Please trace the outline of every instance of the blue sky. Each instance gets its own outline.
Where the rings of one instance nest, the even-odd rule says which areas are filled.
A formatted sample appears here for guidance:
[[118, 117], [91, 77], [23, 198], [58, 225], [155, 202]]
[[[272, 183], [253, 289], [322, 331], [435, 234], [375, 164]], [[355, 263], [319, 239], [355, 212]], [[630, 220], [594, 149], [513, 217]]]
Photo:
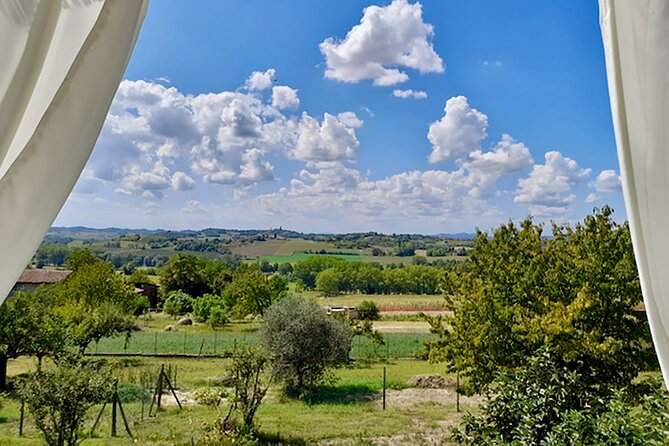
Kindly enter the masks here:
[[114, 226], [181, 229], [212, 227], [243, 228], [282, 227], [311, 232], [367, 231], [441, 233], [488, 229], [506, 221], [532, 215], [538, 221], [576, 221], [598, 206], [611, 204], [620, 220], [625, 217], [612, 129], [596, 1], [407, 1], [247, 1], [199, 2], [195, 8], [173, 0], [152, 2], [127, 71], [87, 167], [55, 224], [60, 225]]

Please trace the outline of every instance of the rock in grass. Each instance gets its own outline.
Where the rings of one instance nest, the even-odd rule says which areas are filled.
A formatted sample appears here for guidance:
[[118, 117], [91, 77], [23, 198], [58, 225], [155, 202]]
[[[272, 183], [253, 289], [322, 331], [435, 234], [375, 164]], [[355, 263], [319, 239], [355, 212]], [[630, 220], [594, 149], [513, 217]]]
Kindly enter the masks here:
[[193, 323], [192, 319], [186, 317], [179, 319], [179, 320], [177, 324], [182, 326], [189, 325], [189, 326], [194, 324]]
[[171, 332], [176, 331], [176, 327], [172, 325], [167, 325], [164, 329], [164, 331], [169, 332]]

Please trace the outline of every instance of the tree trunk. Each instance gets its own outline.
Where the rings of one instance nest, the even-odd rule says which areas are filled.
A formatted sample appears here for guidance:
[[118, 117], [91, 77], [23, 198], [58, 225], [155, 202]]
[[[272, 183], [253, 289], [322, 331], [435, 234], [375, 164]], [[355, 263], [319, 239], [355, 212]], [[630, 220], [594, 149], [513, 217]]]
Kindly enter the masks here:
[[7, 384], [6, 380], [7, 376], [7, 372], [8, 356], [5, 354], [0, 354], [0, 390], [6, 390], [7, 388]]

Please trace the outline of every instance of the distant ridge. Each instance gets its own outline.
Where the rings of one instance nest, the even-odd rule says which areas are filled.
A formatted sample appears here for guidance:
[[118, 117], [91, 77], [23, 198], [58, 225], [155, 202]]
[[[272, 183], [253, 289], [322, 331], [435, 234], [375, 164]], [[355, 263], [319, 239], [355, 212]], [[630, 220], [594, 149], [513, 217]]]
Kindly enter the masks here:
[[[61, 239], [68, 238], [99, 240], [109, 239], [129, 234], [148, 235], [173, 235], [177, 234], [184, 237], [215, 237], [227, 234], [235, 234], [249, 236], [274, 234], [286, 238], [312, 238], [322, 236], [331, 236], [335, 234], [329, 232], [313, 233], [305, 233], [281, 228], [257, 229], [237, 229], [209, 228], [198, 230], [176, 230], [108, 227], [104, 228], [92, 228], [84, 226], [65, 227], [55, 226], [50, 228], [45, 237], [45, 241], [57, 241]], [[474, 240], [475, 233], [459, 232], [461, 233], [443, 233], [432, 235], [432, 237], [461, 240]], [[425, 235], [420, 233], [408, 234], [384, 234], [372, 231], [365, 232], [352, 232], [340, 234], [363, 234], [394, 235]]]

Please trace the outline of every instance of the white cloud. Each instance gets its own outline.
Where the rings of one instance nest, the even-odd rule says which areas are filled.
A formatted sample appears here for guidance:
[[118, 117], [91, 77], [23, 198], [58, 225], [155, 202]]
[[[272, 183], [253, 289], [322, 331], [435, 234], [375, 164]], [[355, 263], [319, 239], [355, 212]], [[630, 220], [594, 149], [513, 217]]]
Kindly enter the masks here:
[[395, 89], [392, 94], [395, 97], [406, 99], [412, 98], [415, 99], [423, 99], [429, 97], [425, 91], [415, 91], [411, 89], [403, 90], [399, 89]]
[[469, 106], [467, 98], [463, 96], [457, 96], [447, 100], [444, 108], [445, 114], [440, 120], [432, 123], [429, 128], [428, 138], [433, 147], [429, 159], [432, 164], [457, 156], [473, 152], [480, 149], [481, 142], [486, 138], [488, 122], [486, 115]]
[[595, 180], [588, 183], [588, 186], [594, 189], [598, 192], [615, 192], [621, 189], [621, 183], [620, 178], [617, 173], [613, 170], [602, 170], [597, 176]]
[[594, 193], [589, 193], [585, 199], [585, 203], [589, 203], [588, 204], [598, 201], [601, 197]]
[[257, 149], [252, 149], [244, 153], [242, 157], [243, 162], [239, 176], [238, 175], [239, 180], [251, 182], [253, 183], [261, 181], [265, 181], [274, 179], [272, 171], [273, 172], [274, 168], [269, 162], [264, 160], [262, 152]]
[[296, 89], [293, 89], [287, 86], [276, 86], [272, 88], [272, 106], [280, 110], [285, 109], [298, 109], [300, 102]]
[[185, 173], [180, 171], [177, 171], [172, 175], [171, 180], [171, 185], [173, 189], [180, 191], [184, 191], [193, 189], [197, 183], [192, 178]]
[[476, 150], [469, 154], [467, 160], [461, 163], [462, 167], [469, 171], [470, 182], [476, 184], [473, 188], [471, 194], [479, 197], [484, 191], [494, 185], [499, 178], [504, 175], [513, 173], [532, 166], [533, 160], [529, 149], [521, 142], [516, 141], [509, 134], [503, 134], [501, 141], [498, 142], [492, 151], [487, 152], [483, 152]]
[[111, 184], [118, 194], [142, 196], [150, 200], [161, 199], [165, 190], [187, 191], [195, 187], [198, 178], [205, 183], [229, 185], [238, 197], [260, 182], [275, 180], [269, 156], [310, 161], [355, 158], [358, 142], [355, 132], [363, 123], [354, 113], [325, 114], [322, 122], [304, 112], [300, 115], [284, 114], [284, 110], [299, 107], [298, 91], [287, 86], [274, 86], [271, 97], [255, 92], [269, 87], [276, 72], [271, 69], [263, 73], [255, 72], [246, 82], [247, 90], [191, 95], [186, 95], [175, 88], [153, 82], [124, 80], [119, 87], [98, 142], [77, 191], [97, 192]]
[[267, 213], [274, 216], [300, 215], [315, 219], [341, 218], [347, 221], [363, 218], [375, 225], [381, 220], [411, 217], [414, 222], [416, 217], [427, 217], [438, 220], [470, 218], [475, 215], [479, 218], [495, 209], [468, 195], [469, 188], [466, 172], [461, 169], [451, 172], [437, 170], [404, 172], [378, 180], [371, 180], [362, 176], [359, 171], [345, 166], [340, 162], [312, 163], [291, 181], [290, 188], [282, 188], [275, 193], [258, 196], [257, 200]]
[[321, 161], [354, 160], [359, 143], [354, 129], [362, 125], [362, 121], [358, 119], [355, 113], [349, 112], [334, 116], [328, 113], [324, 114], [323, 120], [320, 124], [315, 118], [303, 113], [299, 126], [297, 143], [292, 154], [293, 158], [304, 161]]
[[550, 151], [545, 154], [545, 163], [534, 165], [529, 177], [518, 180], [518, 188], [513, 202], [530, 204], [530, 212], [538, 216], [560, 215], [566, 213], [570, 204], [575, 200], [575, 196], [572, 192], [572, 187], [591, 174], [591, 169], [581, 169], [575, 160], [565, 157], [559, 151]]
[[361, 21], [351, 29], [342, 41], [329, 37], [320, 44], [320, 51], [324, 55], [327, 67], [324, 77], [340, 81], [354, 83], [364, 80], [373, 80], [375, 85], [386, 86], [404, 82], [409, 79], [408, 73], [401, 71], [398, 67], [415, 69], [422, 73], [435, 72], [439, 73], [444, 71], [443, 61], [435, 51], [430, 40], [434, 33], [432, 25], [423, 22], [422, 13], [422, 6], [419, 2], [412, 4], [405, 0], [394, 0], [390, 5], [381, 7], [373, 5], [364, 9]]
[[271, 87], [276, 75], [276, 69], [270, 68], [264, 72], [260, 72], [256, 71], [252, 73], [246, 81], [245, 85], [248, 90], [255, 91], [260, 91]]
[[195, 215], [200, 214], [206, 214], [207, 211], [204, 205], [200, 201], [194, 200], [190, 200], [185, 207], [182, 208], [178, 211], [183, 214]]

